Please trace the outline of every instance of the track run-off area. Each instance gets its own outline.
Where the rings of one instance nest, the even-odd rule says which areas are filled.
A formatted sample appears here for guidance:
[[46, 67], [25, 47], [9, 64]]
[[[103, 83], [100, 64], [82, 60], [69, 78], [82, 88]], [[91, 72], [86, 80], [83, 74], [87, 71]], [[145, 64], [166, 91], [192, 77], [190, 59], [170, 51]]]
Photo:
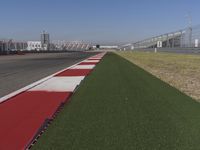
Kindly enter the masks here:
[[95, 67], [100, 61], [104, 55], [103, 53], [90, 57], [72, 66], [62, 70], [56, 73], [33, 84], [27, 86], [13, 93], [0, 99], [0, 118], [1, 122], [0, 127], [0, 149], [4, 150], [25, 149], [29, 149], [35, 141], [38, 136], [44, 131], [49, 123], [53, 120], [64, 104], [68, 102], [71, 95], [75, 92], [79, 85], [84, 79], [88, 75], [92, 72]]
[[72, 149], [81, 150], [85, 149], [90, 150], [98, 149], [105, 150], [125, 150], [136, 149], [147, 150], [152, 149], [156, 150], [165, 149], [177, 149], [181, 150], [200, 149], [200, 116], [200, 104], [176, 89], [162, 81], [135, 65], [121, 57], [113, 53], [107, 53], [91, 74], [82, 82], [81, 86], [71, 98], [70, 102], [63, 109], [55, 119], [33, 148], [34, 149]]
[[71, 67], [58, 72], [49, 78], [0, 104], [0, 149], [24, 149], [29, 148], [38, 150], [53, 149], [97, 150], [122, 150], [138, 149], [147, 150], [152, 149], [156, 150], [165, 149], [172, 149], [187, 150], [200, 149], [200, 104], [185, 94], [125, 59], [114, 53], [100, 53], [85, 60]]

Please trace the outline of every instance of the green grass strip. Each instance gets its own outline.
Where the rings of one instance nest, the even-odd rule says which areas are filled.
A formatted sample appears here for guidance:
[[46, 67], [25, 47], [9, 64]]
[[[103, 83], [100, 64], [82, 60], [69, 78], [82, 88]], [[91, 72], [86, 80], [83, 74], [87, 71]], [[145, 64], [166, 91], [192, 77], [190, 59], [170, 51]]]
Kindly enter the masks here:
[[181, 150], [200, 149], [200, 104], [184, 94], [153, 76], [145, 71], [119, 56], [113, 53], [108, 53], [90, 76], [86, 78], [77, 93], [72, 97], [71, 102], [67, 105], [65, 107], [53, 123], [39, 140], [37, 144], [32, 149], [43, 149], [77, 150], [130, 150], [134, 149], [143, 150], [159, 150], [166, 149], [168, 150], [177, 149]]

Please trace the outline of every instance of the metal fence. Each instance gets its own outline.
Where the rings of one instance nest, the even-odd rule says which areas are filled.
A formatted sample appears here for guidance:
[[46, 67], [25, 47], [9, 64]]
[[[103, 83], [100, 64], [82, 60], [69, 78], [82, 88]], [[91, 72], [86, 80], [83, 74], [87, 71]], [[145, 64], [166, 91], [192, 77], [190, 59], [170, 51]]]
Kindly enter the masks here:
[[200, 25], [197, 26], [191, 27], [190, 27], [180, 30], [173, 32], [168, 33], [153, 37], [140, 41], [137, 42], [124, 45], [123, 44], [120, 48], [125, 50], [126, 49], [135, 49], [154, 48], [158, 47], [163, 48], [200, 48]]

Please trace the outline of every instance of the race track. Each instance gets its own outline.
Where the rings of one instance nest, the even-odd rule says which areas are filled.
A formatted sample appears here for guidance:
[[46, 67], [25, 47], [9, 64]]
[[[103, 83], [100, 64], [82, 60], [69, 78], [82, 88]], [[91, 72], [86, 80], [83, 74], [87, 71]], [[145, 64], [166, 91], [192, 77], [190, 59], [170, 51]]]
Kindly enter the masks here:
[[17, 55], [9, 56], [0, 56], [0, 97], [4, 96], [25, 86], [41, 79], [47, 76], [65, 68], [83, 60], [90, 56], [97, 54], [97, 53], [75, 52], [71, 52], [73, 53], [58, 53], [36, 54]]

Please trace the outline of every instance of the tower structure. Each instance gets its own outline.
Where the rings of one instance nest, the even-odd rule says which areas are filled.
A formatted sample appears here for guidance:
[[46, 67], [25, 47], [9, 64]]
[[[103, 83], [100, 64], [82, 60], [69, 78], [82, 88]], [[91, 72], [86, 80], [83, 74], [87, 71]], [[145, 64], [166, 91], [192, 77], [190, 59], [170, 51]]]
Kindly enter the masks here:
[[49, 50], [50, 46], [50, 37], [49, 33], [48, 33], [44, 31], [43, 32], [41, 35], [41, 41], [42, 49], [45, 50]]

